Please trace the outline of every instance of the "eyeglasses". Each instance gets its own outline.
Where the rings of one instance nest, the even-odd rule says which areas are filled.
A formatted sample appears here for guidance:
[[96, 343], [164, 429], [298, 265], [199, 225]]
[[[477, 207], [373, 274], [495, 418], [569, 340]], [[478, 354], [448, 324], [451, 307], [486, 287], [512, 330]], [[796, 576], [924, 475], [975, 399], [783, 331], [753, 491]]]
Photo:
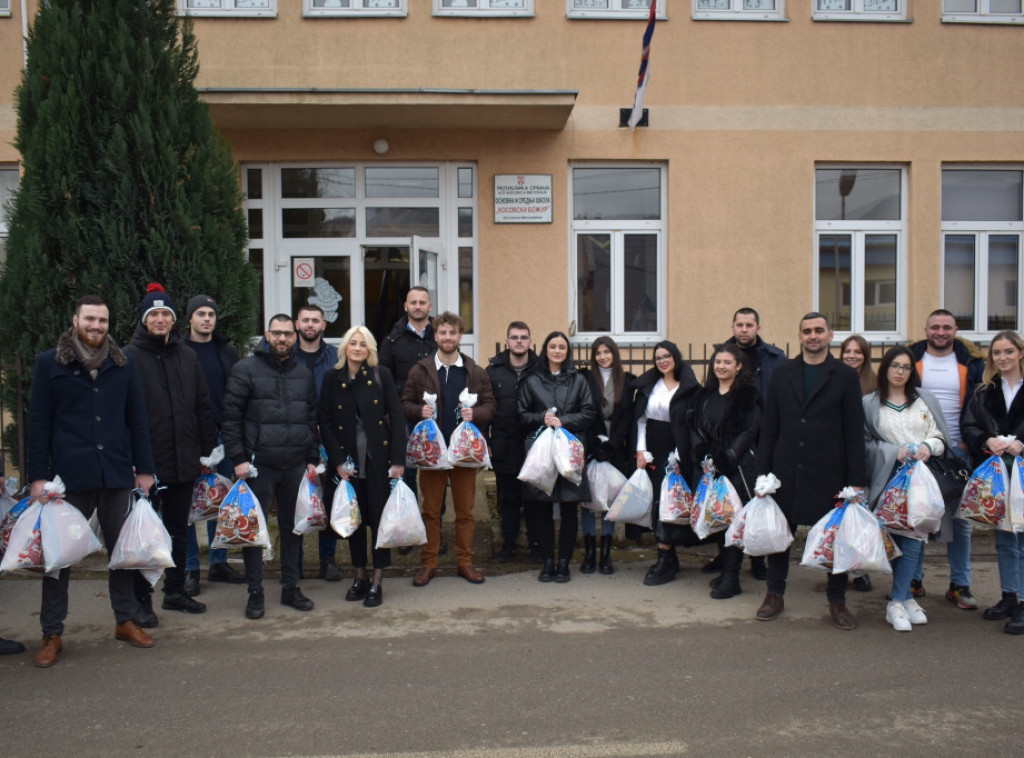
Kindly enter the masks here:
[[891, 364], [889, 369], [896, 372], [900, 374], [909, 373], [912, 371], [912, 366], [907, 364]]
[[672, 361], [673, 357], [670, 355], [664, 355], [660, 356], [655, 356], [655, 363], [662, 363]]
[[296, 332], [294, 331], [272, 330], [268, 333], [273, 337], [278, 339], [283, 338], [290, 338], [295, 336]]
[[510, 341], [528, 341], [532, 338], [528, 335], [526, 336], [509, 336], [507, 339]]

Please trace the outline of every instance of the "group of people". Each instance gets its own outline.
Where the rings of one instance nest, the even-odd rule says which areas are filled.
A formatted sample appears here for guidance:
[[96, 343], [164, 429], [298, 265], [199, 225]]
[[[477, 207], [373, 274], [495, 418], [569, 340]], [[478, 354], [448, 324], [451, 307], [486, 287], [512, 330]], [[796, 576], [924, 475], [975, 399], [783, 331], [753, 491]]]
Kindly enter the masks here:
[[[566, 429], [582, 442], [587, 460], [609, 461], [624, 474], [647, 467], [656, 494], [673, 450], [682, 476], [693, 486], [707, 458], [746, 502], [758, 474], [774, 473], [783, 484], [774, 496], [792, 529], [818, 521], [846, 485], [858, 488], [873, 503], [900, 461], [952, 454], [976, 463], [991, 453], [1011, 458], [1024, 450], [1024, 443], [1002, 441], [1002, 434], [1024, 438], [1024, 399], [1018, 400], [1024, 344], [1013, 331], [996, 335], [984, 362], [957, 339], [954, 316], [943, 309], [929, 315], [924, 342], [887, 351], [875, 376], [870, 370], [870, 346], [859, 336], [844, 341], [840, 360], [831, 355], [832, 326], [822, 313], [808, 313], [799, 323], [800, 354], [794, 360], [763, 340], [758, 312], [744, 307], [733, 314], [732, 337], [715, 347], [704, 387], [672, 341], [655, 344], [652, 368], [637, 377], [625, 371], [616, 343], [607, 336], [594, 340], [586, 367], [577, 370], [569, 337], [552, 331], [534, 353], [530, 327], [521, 320], [508, 325], [505, 348], [483, 368], [459, 350], [465, 324], [449, 311], [432, 318], [429, 291], [410, 288], [402, 317], [379, 347], [366, 326], [354, 326], [341, 338], [340, 351], [322, 339], [327, 323], [316, 305], [273, 316], [252, 355], [243, 359], [216, 330], [218, 304], [205, 294], [188, 301], [185, 330], [176, 328], [176, 306], [160, 285], [149, 285], [132, 340], [122, 351], [109, 336], [109, 306], [95, 294], [79, 299], [69, 331], [36, 359], [32, 386], [28, 470], [32, 496], [44, 500], [43, 484], [59, 475], [66, 485], [66, 498], [88, 517], [96, 512], [108, 550], [114, 547], [136, 491], [153, 499], [171, 538], [174, 567], [164, 573], [162, 610], [201, 614], [198, 541], [187, 517], [201, 459], [223, 444], [222, 471], [247, 482], [266, 515], [275, 502], [280, 538], [281, 604], [306, 612], [315, 604], [301, 592], [302, 537], [293, 533], [297, 490], [325, 456], [324, 501], [347, 479], [358, 497], [362, 524], [348, 539], [354, 577], [344, 599], [375, 608], [383, 603], [382, 572], [390, 563], [390, 550], [375, 548], [381, 514], [396, 479], [417, 488], [427, 537], [412, 585], [425, 588], [436, 575], [447, 491], [454, 510], [457, 574], [474, 585], [485, 582], [473, 559], [476, 468], [414, 469], [405, 467], [407, 434], [421, 420], [434, 417], [447, 443], [460, 421], [471, 421], [486, 434], [497, 486], [503, 543], [496, 560], [513, 561], [522, 520], [541, 582], [569, 582], [580, 520], [583, 532], [582, 573], [612, 574], [612, 523], [592, 507], [586, 476], [578, 484], [560, 476], [549, 494], [517, 479], [536, 435], [546, 427]], [[111, 570], [108, 577], [117, 638], [140, 648], [155, 644], [148, 630], [159, 625], [149, 584], [135, 571]], [[923, 540], [897, 535], [903, 555], [896, 562], [886, 619], [901, 631], [927, 620], [916, 598], [923, 596]], [[1008, 620], [1006, 631], [1024, 634], [1024, 547], [1019, 533], [996, 533], [1003, 598], [984, 617]], [[965, 610], [978, 608], [970, 587], [970, 524], [953, 516], [951, 505], [936, 538], [947, 543], [952, 578], [946, 597]], [[650, 523], [629, 529], [653, 531], [659, 554], [642, 581], [652, 587], [674, 580], [680, 569], [677, 549], [701, 542], [690, 527], [660, 522], [656, 495]], [[68, 606], [68, 569], [42, 580], [40, 668], [58, 661]], [[261, 547], [244, 547], [244, 574], [227, 565], [225, 551], [211, 550], [208, 581], [247, 584], [246, 618], [265, 615]], [[783, 612], [789, 550], [751, 561], [752, 574], [768, 584], [756, 618], [768, 622]], [[708, 538], [720, 551], [704, 568], [713, 574], [711, 598], [739, 595], [743, 555], [718, 533]], [[857, 626], [845, 602], [847, 574], [829, 574], [826, 591], [832, 621], [842, 630]], [[336, 556], [337, 536], [329, 527], [317, 534], [321, 579], [341, 580]], [[20, 652], [21, 644], [0, 639], [0, 652]], [[871, 590], [869, 576], [856, 578], [855, 589]]]

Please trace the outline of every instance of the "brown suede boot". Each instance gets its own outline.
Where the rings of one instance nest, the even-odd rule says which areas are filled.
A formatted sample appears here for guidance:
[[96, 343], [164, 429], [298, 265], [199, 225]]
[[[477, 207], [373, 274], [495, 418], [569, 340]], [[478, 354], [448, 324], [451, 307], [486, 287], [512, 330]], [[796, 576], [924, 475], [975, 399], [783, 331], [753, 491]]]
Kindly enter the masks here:
[[784, 609], [784, 602], [783, 595], [771, 592], [767, 592], [761, 607], [757, 611], [756, 616], [757, 620], [764, 621], [770, 621], [776, 619]]

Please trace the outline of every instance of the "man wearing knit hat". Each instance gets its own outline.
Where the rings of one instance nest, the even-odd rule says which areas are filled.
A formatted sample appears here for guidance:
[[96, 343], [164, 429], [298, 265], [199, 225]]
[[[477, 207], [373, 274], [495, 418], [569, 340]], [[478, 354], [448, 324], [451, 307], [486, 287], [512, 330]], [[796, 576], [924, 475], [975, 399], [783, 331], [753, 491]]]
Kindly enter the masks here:
[[[201, 294], [193, 297], [188, 301], [184, 331], [186, 345], [196, 353], [209, 389], [213, 422], [217, 426], [219, 442], [224, 395], [231, 368], [240, 358], [226, 336], [216, 330], [219, 310], [216, 300], [209, 295]], [[199, 548], [195, 524], [190, 524], [187, 533], [187, 547], [185, 593], [193, 597], [199, 594]], [[245, 576], [227, 564], [227, 549], [210, 549], [208, 580], [212, 582], [241, 583], [245, 581]], [[217, 472], [231, 480], [233, 473], [233, 462], [225, 457], [217, 467]], [[208, 540], [212, 543], [216, 527], [216, 519], [206, 521]]]
[[[207, 606], [194, 600], [184, 591], [188, 519], [193, 485], [201, 472], [200, 457], [209, 455], [217, 443], [207, 384], [196, 354], [185, 346], [181, 334], [173, 328], [176, 319], [174, 302], [160, 284], [150, 284], [140, 309], [140, 323], [125, 351], [134, 359], [146, 398], [150, 432], [159, 483], [163, 488], [154, 500], [172, 540], [172, 556], [175, 566], [165, 571], [162, 609], [202, 614]], [[141, 574], [135, 590], [148, 613], [140, 626], [156, 626], [159, 620], [152, 611], [151, 591]]]

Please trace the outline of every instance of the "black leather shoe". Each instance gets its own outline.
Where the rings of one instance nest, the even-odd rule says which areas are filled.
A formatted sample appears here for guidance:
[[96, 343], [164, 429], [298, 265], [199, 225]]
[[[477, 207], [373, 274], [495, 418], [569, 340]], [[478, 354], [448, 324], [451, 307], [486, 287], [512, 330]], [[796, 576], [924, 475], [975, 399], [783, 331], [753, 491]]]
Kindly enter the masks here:
[[300, 589], [297, 586], [289, 589], [283, 589], [281, 596], [281, 604], [290, 606], [300, 611], [311, 611], [314, 607], [314, 602], [302, 594]]
[[1017, 610], [1018, 602], [1016, 593], [1003, 592], [1001, 600], [995, 605], [985, 610], [982, 617], [987, 620], [1001, 620], [1011, 618]]
[[235, 584], [245, 583], [246, 579], [243, 573], [237, 571], [226, 563], [218, 563], [210, 565], [208, 573], [208, 582], [219, 582]]
[[590, 574], [595, 572], [597, 567], [597, 540], [596, 535], [592, 536], [584, 535], [584, 557], [580, 567], [580, 572], [584, 574]]
[[363, 601], [363, 606], [368, 608], [377, 607], [381, 605], [383, 601], [383, 594], [381, 584], [373, 584], [370, 587]]
[[612, 535], [602, 535], [600, 542], [600, 553], [599, 572], [604, 575], [609, 575], [614, 574], [615, 570], [611, 559], [612, 539]]
[[1018, 603], [1017, 608], [1011, 620], [1004, 625], [1004, 631], [1009, 634], [1018, 635], [1024, 634], [1024, 604]]
[[554, 559], [545, 559], [544, 563], [538, 578], [539, 582], [551, 582], [555, 580], [555, 566]]
[[555, 583], [568, 583], [571, 579], [569, 563], [570, 565], [570, 558], [560, 558], [558, 562], [554, 578]]
[[145, 629], [154, 628], [159, 625], [159, 618], [155, 613], [153, 608], [151, 592], [146, 592], [136, 597], [139, 603], [140, 612], [138, 613], [136, 622], [139, 627]]
[[497, 562], [502, 563], [508, 563], [515, 560], [516, 550], [515, 545], [513, 544], [506, 543], [498, 553], [496, 557]]
[[852, 582], [852, 588], [857, 591], [864, 592], [869, 592], [873, 590], [873, 587], [869, 575], [865, 574], [854, 578]]
[[190, 597], [194, 597], [200, 595], [200, 588], [199, 584], [200, 578], [200, 570], [187, 570], [183, 587], [183, 593]]
[[657, 562], [648, 570], [642, 583], [647, 586], [658, 586], [672, 581], [676, 578], [677, 568], [677, 559], [673, 562], [674, 552], [671, 550], [659, 549]]
[[165, 595], [162, 604], [163, 610], [173, 610], [180, 611], [192, 614], [203, 614], [206, 610], [206, 605], [194, 600], [186, 594], [179, 594]]
[[371, 587], [369, 579], [362, 579], [356, 578], [347, 592], [344, 600], [352, 602], [363, 600], [367, 595]]
[[0, 655], [10, 655], [24, 652], [26, 648], [22, 643], [16, 641], [0, 638]]
[[256, 620], [263, 618], [265, 611], [264, 591], [258, 591], [256, 592], [250, 592], [245, 611], [245, 617], [249, 619]]

